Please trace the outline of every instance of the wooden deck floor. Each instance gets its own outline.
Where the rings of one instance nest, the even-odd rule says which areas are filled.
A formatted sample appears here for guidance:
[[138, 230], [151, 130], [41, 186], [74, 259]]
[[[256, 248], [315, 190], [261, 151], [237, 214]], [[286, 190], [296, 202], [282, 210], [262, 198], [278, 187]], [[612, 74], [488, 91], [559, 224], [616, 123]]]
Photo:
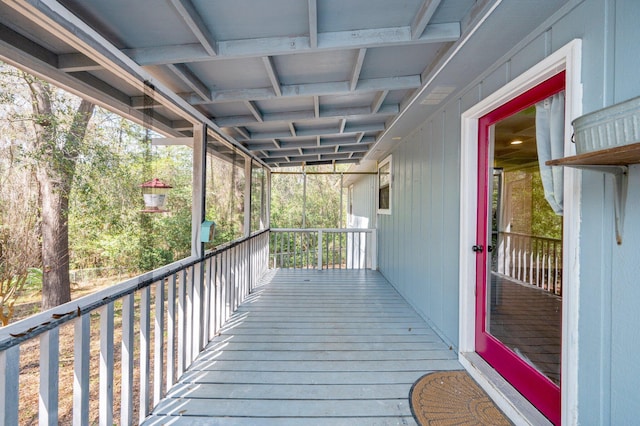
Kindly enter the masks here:
[[462, 369], [455, 354], [395, 291], [381, 275], [374, 271], [351, 271], [279, 270], [271, 272], [264, 282], [239, 309], [219, 336], [213, 340], [147, 420], [145, 425], [194, 424], [255, 425], [414, 425], [408, 401], [411, 385], [428, 371]]

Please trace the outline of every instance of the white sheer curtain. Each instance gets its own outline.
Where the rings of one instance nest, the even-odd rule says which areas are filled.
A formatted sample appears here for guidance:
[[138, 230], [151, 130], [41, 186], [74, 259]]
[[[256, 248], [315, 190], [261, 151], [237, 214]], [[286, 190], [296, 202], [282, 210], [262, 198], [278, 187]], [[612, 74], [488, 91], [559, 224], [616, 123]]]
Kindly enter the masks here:
[[563, 157], [564, 147], [564, 127], [565, 93], [560, 92], [536, 104], [536, 139], [540, 172], [545, 198], [555, 213], [559, 215], [563, 215], [563, 167], [545, 165], [546, 161]]

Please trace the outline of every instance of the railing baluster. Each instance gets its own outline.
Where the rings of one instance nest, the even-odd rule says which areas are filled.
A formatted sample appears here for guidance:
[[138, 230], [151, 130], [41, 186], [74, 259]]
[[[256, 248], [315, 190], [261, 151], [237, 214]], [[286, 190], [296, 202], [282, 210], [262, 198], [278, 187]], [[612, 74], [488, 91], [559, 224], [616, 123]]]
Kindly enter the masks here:
[[40, 338], [40, 376], [39, 399], [39, 425], [58, 425], [58, 395], [59, 341], [59, 329], [56, 328], [43, 333]]
[[112, 302], [100, 308], [100, 353], [99, 406], [99, 424], [102, 426], [113, 426], [113, 377], [114, 355], [114, 304]]
[[[121, 354], [121, 425], [129, 425], [133, 424], [133, 395], [134, 363], [134, 295], [130, 294], [123, 297], [122, 306], [122, 331]], [[88, 424], [82, 422], [79, 424]]]
[[186, 369], [186, 350], [185, 346], [186, 322], [186, 269], [182, 271], [182, 273], [178, 285], [178, 315], [177, 358], [177, 378], [179, 379]]
[[192, 352], [194, 335], [193, 337], [193, 320], [194, 310], [193, 306], [194, 278], [195, 266], [190, 266], [187, 270], [186, 293], [186, 308], [185, 317], [186, 321], [185, 342], [185, 359], [187, 369], [193, 361]]
[[223, 254], [216, 255], [216, 268], [215, 291], [215, 328], [214, 332], [217, 334], [220, 329], [222, 321], [223, 305], [222, 278], [222, 260]]
[[208, 259], [207, 258], [206, 268], [205, 291], [204, 298], [205, 302], [204, 311], [204, 327], [203, 334], [205, 338], [204, 346], [215, 336], [213, 331], [215, 324], [213, 312], [214, 308], [214, 297], [213, 286], [215, 262], [213, 257]]
[[176, 274], [172, 274], [168, 280], [167, 311], [167, 376], [166, 374], [167, 389], [170, 389], [174, 384], [176, 379], [175, 374], [175, 352], [176, 348], [175, 339], [176, 315], [175, 309], [176, 305]]
[[164, 287], [164, 279], [155, 283], [155, 306], [154, 357], [154, 367], [153, 365], [154, 377], [153, 406], [156, 406], [160, 401], [163, 395], [164, 388], [163, 383], [164, 346], [164, 302], [165, 298]]
[[193, 282], [192, 305], [192, 320], [191, 329], [192, 343], [190, 361], [193, 362], [199, 353], [202, 347], [202, 302], [203, 269], [203, 262], [198, 262], [193, 268]]
[[19, 422], [19, 382], [20, 360], [20, 346], [16, 345], [0, 352], [0, 425], [4, 426], [17, 425]]
[[140, 424], [146, 418], [149, 412], [150, 392], [149, 386], [150, 378], [150, 367], [149, 369], [150, 360], [150, 288], [145, 286], [141, 291], [139, 306], [140, 312], [140, 365], [139, 369], [140, 379], [140, 395], [139, 418]]
[[74, 375], [73, 398], [73, 425], [78, 426], [89, 424], [89, 388], [90, 366], [90, 314], [85, 314], [74, 320]]
[[[62, 314], [54, 313], [55, 322], [44, 328], [33, 327], [25, 331], [13, 325], [8, 326], [2, 338], [6, 349], [0, 350], [0, 425], [20, 423], [20, 341], [26, 339], [40, 338], [40, 398], [39, 415], [41, 424], [57, 424], [59, 420], [59, 407], [73, 400], [72, 420], [74, 425], [89, 424], [93, 413], [89, 410], [90, 397], [91, 355], [99, 355], [99, 378], [97, 382], [99, 396], [97, 418], [100, 425], [112, 425], [114, 409], [120, 411], [120, 418], [114, 421], [126, 425], [145, 420], [152, 405], [157, 405], [170, 387], [174, 385], [204, 345], [253, 290], [270, 261], [270, 233], [266, 231], [246, 239], [232, 243], [201, 260], [184, 260], [132, 279], [114, 287], [75, 301], [73, 311]], [[74, 329], [73, 392], [60, 392], [58, 388], [59, 370], [67, 364], [60, 365], [60, 325], [72, 322]], [[121, 304], [121, 354], [114, 353], [114, 310]], [[114, 357], [120, 355], [120, 383], [119, 407], [114, 407]], [[99, 313], [99, 352], [91, 349], [91, 316]], [[303, 255], [303, 234], [293, 236], [295, 261], [293, 266], [298, 267]], [[134, 384], [134, 350], [139, 351], [139, 383]], [[50, 313], [35, 314], [35, 319], [43, 323], [50, 319]], [[133, 419], [134, 397], [139, 398], [138, 419]], [[21, 333], [21, 340], [11, 341], [9, 333]], [[136, 342], [135, 330], [139, 327], [139, 347], [135, 348]], [[152, 314], [154, 319], [154, 329], [150, 330]], [[81, 317], [75, 316], [75, 303]], [[134, 323], [139, 315], [139, 326]], [[140, 302], [135, 303], [139, 292]], [[155, 305], [151, 313], [152, 300]]]

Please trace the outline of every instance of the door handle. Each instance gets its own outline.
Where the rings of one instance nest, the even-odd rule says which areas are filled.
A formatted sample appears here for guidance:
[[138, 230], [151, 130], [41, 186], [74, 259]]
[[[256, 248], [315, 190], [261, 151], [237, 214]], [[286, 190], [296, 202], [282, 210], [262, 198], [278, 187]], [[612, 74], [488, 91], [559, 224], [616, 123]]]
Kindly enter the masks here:
[[484, 248], [483, 245], [473, 245], [472, 248], [473, 251], [477, 253], [479, 253], [483, 252]]

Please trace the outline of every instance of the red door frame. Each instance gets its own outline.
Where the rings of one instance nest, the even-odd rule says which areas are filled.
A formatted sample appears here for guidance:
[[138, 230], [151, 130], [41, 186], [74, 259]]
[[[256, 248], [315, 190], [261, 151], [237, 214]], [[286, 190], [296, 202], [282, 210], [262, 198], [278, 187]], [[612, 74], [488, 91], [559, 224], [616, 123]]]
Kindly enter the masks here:
[[[561, 413], [560, 388], [541, 373], [533, 368], [486, 331], [486, 320], [487, 251], [477, 252], [476, 275], [476, 300], [475, 343], [476, 351], [550, 420], [556, 425], [560, 424]], [[499, 121], [535, 104], [565, 89], [565, 72], [563, 71], [502, 105], [479, 119], [478, 133], [478, 200], [477, 223], [477, 244], [488, 247], [488, 213], [490, 205], [489, 184], [492, 180], [489, 175], [490, 149], [490, 127]]]

